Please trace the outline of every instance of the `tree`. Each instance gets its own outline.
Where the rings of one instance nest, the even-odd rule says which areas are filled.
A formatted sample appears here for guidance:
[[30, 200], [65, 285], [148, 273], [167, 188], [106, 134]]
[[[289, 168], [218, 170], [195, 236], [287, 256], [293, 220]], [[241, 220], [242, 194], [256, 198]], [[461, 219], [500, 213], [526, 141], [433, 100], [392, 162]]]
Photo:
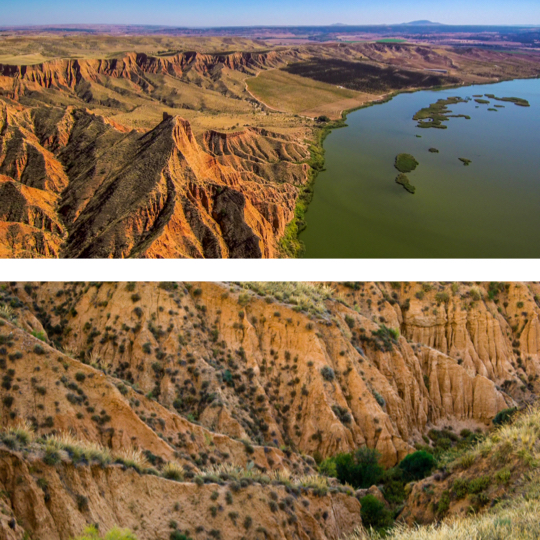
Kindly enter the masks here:
[[381, 479], [384, 471], [383, 467], [379, 464], [380, 454], [377, 450], [366, 447], [361, 447], [354, 453], [345, 454], [347, 453], [340, 454], [335, 457], [336, 470], [337, 478], [343, 483], [348, 483], [357, 488], [367, 488], [378, 483]]
[[362, 525], [367, 528], [371, 527], [375, 529], [387, 528], [391, 526], [393, 521], [391, 512], [385, 507], [384, 503], [378, 500], [374, 495], [369, 494], [360, 499], [361, 507]]
[[436, 465], [436, 460], [433, 455], [423, 450], [419, 450], [406, 456], [398, 465], [403, 471], [405, 481], [419, 480], [428, 476]]

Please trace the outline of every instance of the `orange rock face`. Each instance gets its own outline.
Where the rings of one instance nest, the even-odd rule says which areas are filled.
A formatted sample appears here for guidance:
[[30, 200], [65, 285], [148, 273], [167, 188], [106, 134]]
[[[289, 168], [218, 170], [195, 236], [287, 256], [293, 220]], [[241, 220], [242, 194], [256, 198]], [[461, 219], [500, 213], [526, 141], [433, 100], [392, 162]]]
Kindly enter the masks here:
[[[72, 355], [125, 380], [158, 400], [166, 432], [179, 430], [172, 420], [177, 412], [197, 418], [205, 427], [229, 437], [250, 440], [257, 444], [292, 447], [310, 455], [324, 457], [366, 445], [379, 449], [386, 465], [393, 465], [405, 456], [430, 428], [452, 425], [455, 429], [486, 427], [499, 410], [529, 400], [536, 390], [539, 347], [534, 333], [538, 323], [537, 286], [533, 284], [510, 284], [490, 300], [487, 286], [460, 285], [454, 293], [450, 285], [437, 284], [426, 293], [420, 284], [401, 285], [399, 290], [388, 285], [362, 284], [359, 290], [333, 285], [345, 302], [327, 301], [327, 314], [314, 320], [292, 306], [269, 303], [234, 286], [206, 283], [189, 286], [166, 284], [103, 284], [99, 287], [74, 284], [39, 284], [25, 291], [19, 286], [16, 294], [44, 324], [52, 339]], [[386, 332], [389, 327], [402, 334], [396, 339]], [[53, 312], [44, 318], [40, 305]], [[323, 376], [326, 369], [331, 368], [333, 377]], [[137, 397], [147, 408], [153, 403]]]
[[[110, 85], [113, 79], [128, 80], [137, 96], [145, 96], [154, 90], [146, 75], [158, 75], [197, 84], [199, 79], [223, 93], [216, 70], [250, 73], [284, 64], [283, 54], [269, 52], [220, 55], [184, 53], [162, 59], [132, 52], [118, 60], [57, 60], [29, 66], [0, 65], [0, 90], [5, 97], [0, 100], [0, 171], [5, 197], [0, 198], [0, 255], [7, 257], [53, 257], [254, 258], [278, 256], [278, 242], [292, 217], [300, 189], [307, 181], [309, 152], [304, 140], [251, 127], [229, 135], [210, 131], [196, 140], [188, 121], [166, 114], [158, 126], [146, 133], [124, 127], [113, 119], [95, 114], [84, 108], [87, 103], [99, 104], [93, 85]], [[81, 103], [82, 107], [62, 106], [63, 95], [68, 102]], [[35, 190], [28, 202], [29, 187]], [[244, 98], [230, 91], [235, 100]], [[52, 99], [59, 106], [49, 106]]]
[[32, 114], [4, 106], [4, 124], [0, 144], [0, 250], [5, 257], [156, 257], [161, 258], [194, 257], [276, 257], [278, 241], [292, 217], [300, 187], [307, 181], [308, 165], [298, 164], [309, 157], [307, 147], [289, 137], [253, 129], [233, 134], [207, 133], [200, 144], [195, 138], [187, 121], [169, 116], [153, 130], [143, 135], [83, 110], [69, 109], [65, 112], [40, 110]]

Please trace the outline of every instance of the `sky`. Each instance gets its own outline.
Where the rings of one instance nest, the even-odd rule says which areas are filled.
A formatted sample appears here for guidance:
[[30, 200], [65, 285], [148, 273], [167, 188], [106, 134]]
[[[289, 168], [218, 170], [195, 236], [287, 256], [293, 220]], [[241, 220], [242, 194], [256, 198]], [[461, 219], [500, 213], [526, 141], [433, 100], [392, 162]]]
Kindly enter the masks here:
[[447, 0], [443, 2], [434, 0], [198, 0], [0, 0], [0, 26], [39, 24], [145, 24], [198, 27], [207, 26], [276, 25], [322, 25], [338, 23], [353, 24], [391, 24], [423, 19], [448, 24], [540, 25], [540, 0]]

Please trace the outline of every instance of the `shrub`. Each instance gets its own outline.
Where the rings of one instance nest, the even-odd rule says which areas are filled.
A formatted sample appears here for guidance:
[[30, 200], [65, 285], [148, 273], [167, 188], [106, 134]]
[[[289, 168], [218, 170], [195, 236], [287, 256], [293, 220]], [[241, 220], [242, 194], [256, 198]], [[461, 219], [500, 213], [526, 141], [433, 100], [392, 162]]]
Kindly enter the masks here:
[[495, 474], [495, 480], [500, 484], [506, 484], [510, 481], [511, 475], [511, 471], [508, 469], [502, 469]]
[[448, 303], [450, 299], [449, 294], [446, 292], [440, 292], [435, 295], [435, 299], [437, 302], [438, 303]]
[[336, 464], [334, 458], [329, 457], [322, 461], [318, 467], [318, 472], [324, 475], [333, 477], [337, 477]]
[[60, 462], [61, 458], [57, 449], [51, 446], [48, 446], [45, 450], [45, 454], [43, 460], [47, 465], [55, 465]]
[[436, 460], [433, 455], [423, 450], [421, 450], [407, 455], [399, 464], [399, 468], [403, 469], [404, 476], [406, 481], [419, 480], [428, 476], [436, 465]]
[[357, 488], [367, 488], [377, 483], [381, 480], [384, 469], [379, 463], [380, 454], [377, 450], [366, 447], [362, 447], [354, 453], [343, 453], [338, 455], [334, 458], [335, 462], [337, 478], [343, 483], [347, 483]]
[[174, 531], [170, 533], [170, 540], [192, 540], [191, 537], [179, 531]]
[[436, 510], [438, 515], [441, 516], [445, 514], [448, 510], [450, 505], [450, 499], [449, 492], [450, 491], [446, 490], [441, 494], [441, 497], [437, 505], [437, 506]]
[[372, 527], [375, 529], [382, 529], [390, 527], [393, 521], [391, 512], [385, 506], [382, 502], [378, 500], [375, 496], [369, 494], [360, 499], [362, 523], [367, 528]]
[[491, 478], [488, 476], [481, 476], [472, 479], [469, 483], [468, 488], [468, 492], [472, 494], [477, 494], [482, 492], [488, 487], [491, 482]]
[[78, 372], [75, 374], [75, 378], [77, 381], [83, 383], [86, 377], [86, 375], [82, 372]]
[[333, 369], [328, 366], [323, 366], [320, 371], [323, 378], [326, 380], [332, 382], [335, 378], [335, 374]]
[[179, 481], [183, 480], [184, 476], [184, 469], [182, 465], [176, 462], [169, 462], [162, 468], [162, 477], [172, 480]]
[[384, 484], [383, 491], [384, 497], [391, 505], [400, 504], [406, 499], [405, 486], [406, 483], [402, 469], [398, 467], [393, 467], [393, 468], [386, 470], [383, 475], [382, 482]]
[[452, 491], [453, 491], [457, 499], [462, 499], [468, 494], [469, 490], [469, 482], [465, 479], [461, 478], [457, 478], [454, 482], [452, 487]]
[[82, 511], [87, 511], [89, 507], [88, 502], [89, 502], [87, 497], [83, 495], [79, 494], [76, 496], [77, 506], [79, 511], [84, 512]]
[[512, 418], [518, 409], [516, 407], [504, 409], [498, 412], [492, 421], [494, 425], [502, 426], [510, 422]]

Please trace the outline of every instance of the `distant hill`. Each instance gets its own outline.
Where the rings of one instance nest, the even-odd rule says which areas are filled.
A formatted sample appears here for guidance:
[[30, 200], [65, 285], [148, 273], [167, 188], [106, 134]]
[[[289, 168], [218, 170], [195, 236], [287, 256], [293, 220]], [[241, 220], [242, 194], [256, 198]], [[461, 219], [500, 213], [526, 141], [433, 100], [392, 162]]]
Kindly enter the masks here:
[[433, 22], [428, 20], [416, 20], [418, 21], [413, 21], [405, 23], [401, 23], [401, 26], [441, 26], [442, 24], [437, 22]]

